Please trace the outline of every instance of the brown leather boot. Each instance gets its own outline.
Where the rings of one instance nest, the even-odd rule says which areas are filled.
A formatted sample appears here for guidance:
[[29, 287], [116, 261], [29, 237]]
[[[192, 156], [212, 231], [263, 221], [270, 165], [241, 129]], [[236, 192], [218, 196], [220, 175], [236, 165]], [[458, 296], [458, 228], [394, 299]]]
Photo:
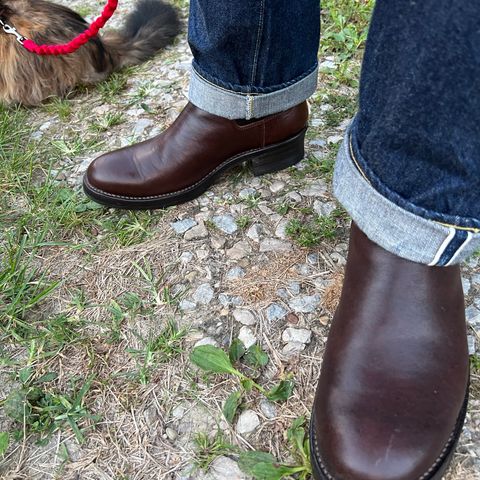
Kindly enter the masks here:
[[248, 162], [256, 176], [277, 171], [298, 163], [304, 157], [304, 139], [308, 118], [308, 106], [305, 102], [286, 111], [254, 121], [246, 122], [231, 120], [210, 114], [189, 103], [177, 119], [165, 132], [147, 141], [106, 154], [93, 161], [84, 177], [84, 190], [92, 199], [107, 206], [134, 209], [145, 209], [162, 208], [191, 200], [202, 194], [220, 174], [233, 166]]
[[370, 240], [353, 224], [342, 296], [332, 324], [313, 410], [311, 432], [312, 464], [316, 480], [439, 480], [449, 464], [464, 422], [468, 393], [469, 369], [463, 294], [459, 267], [430, 267], [404, 260], [386, 251]]

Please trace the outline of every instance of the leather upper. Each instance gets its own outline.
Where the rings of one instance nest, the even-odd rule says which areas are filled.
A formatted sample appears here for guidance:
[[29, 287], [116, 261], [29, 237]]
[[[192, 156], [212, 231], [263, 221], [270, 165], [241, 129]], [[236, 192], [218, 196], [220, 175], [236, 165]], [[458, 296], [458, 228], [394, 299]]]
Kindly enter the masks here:
[[228, 159], [244, 152], [257, 149], [283, 141], [297, 134], [305, 128], [308, 120], [308, 106], [305, 102], [284, 112], [250, 122], [239, 122], [210, 114], [189, 103], [171, 126], [161, 134], [144, 142], [105, 154], [92, 162], [87, 171], [86, 176], [90, 185], [98, 190], [119, 196], [144, 197], [155, 196], [178, 191], [195, 184]]
[[342, 296], [332, 324], [314, 406], [314, 431], [318, 446], [317, 456], [328, 473], [336, 480], [418, 480], [431, 469], [448, 443], [463, 404], [468, 384], [468, 355], [462, 286], [459, 267], [429, 267], [396, 257], [371, 241], [353, 224]]

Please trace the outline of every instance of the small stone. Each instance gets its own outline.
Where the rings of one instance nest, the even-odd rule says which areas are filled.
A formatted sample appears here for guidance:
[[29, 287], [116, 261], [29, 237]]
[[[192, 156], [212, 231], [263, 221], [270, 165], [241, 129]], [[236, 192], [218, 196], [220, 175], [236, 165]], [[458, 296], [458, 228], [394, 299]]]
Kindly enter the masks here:
[[274, 181], [269, 187], [271, 192], [273, 193], [277, 193], [283, 190], [284, 189], [286, 184], [284, 182], [280, 181]]
[[238, 226], [234, 219], [232, 215], [221, 215], [212, 217], [212, 221], [217, 228], [223, 232], [227, 234], [233, 234], [238, 230]]
[[153, 121], [149, 119], [144, 118], [140, 118], [142, 119], [137, 120], [132, 132], [134, 137], [140, 137], [144, 134], [145, 129], [153, 125]]
[[245, 276], [245, 272], [244, 269], [238, 266], [235, 266], [228, 271], [226, 275], [227, 279], [231, 280], [238, 279]]
[[271, 208], [264, 204], [259, 204], [258, 207], [261, 212], [268, 216], [274, 215], [275, 213]]
[[266, 418], [271, 419], [276, 418], [277, 414], [276, 406], [272, 403], [265, 399], [263, 399], [260, 403], [259, 407], [263, 414]]
[[307, 261], [309, 265], [313, 265], [314, 266], [318, 264], [319, 260], [319, 255], [316, 253], [311, 253], [307, 255]]
[[275, 321], [284, 318], [287, 313], [287, 312], [283, 307], [278, 304], [274, 303], [273, 303], [267, 308], [266, 313], [267, 319], [270, 321]]
[[309, 141], [310, 145], [320, 147], [325, 147], [327, 143], [326, 142], [325, 140], [321, 139], [314, 139], [314, 140]]
[[239, 197], [242, 199], [246, 199], [252, 197], [256, 194], [256, 190], [252, 188], [244, 188], [246, 189], [242, 189], [239, 193]]
[[243, 304], [243, 300], [242, 297], [238, 296], [234, 296], [228, 295], [224, 293], [221, 293], [218, 298], [221, 305], [225, 307], [232, 306], [239, 306]]
[[246, 326], [243, 326], [240, 330], [238, 337], [239, 341], [240, 339], [247, 349], [256, 344], [257, 340], [252, 330]]
[[333, 202], [322, 202], [318, 200], [315, 200], [313, 207], [314, 211], [320, 216], [329, 216], [334, 212], [336, 208], [336, 204]]
[[194, 348], [196, 348], [202, 346], [211, 345], [217, 347], [218, 347], [218, 343], [214, 338], [210, 337], [206, 337], [200, 340], [195, 343]]
[[181, 256], [180, 257], [180, 261], [184, 264], [188, 264], [193, 258], [193, 253], [191, 252], [183, 252]]
[[311, 313], [315, 311], [318, 306], [320, 302], [320, 295], [313, 295], [311, 296], [305, 295], [300, 297], [290, 300], [289, 305], [291, 309], [295, 312], [300, 313]]
[[477, 274], [473, 275], [471, 280], [473, 285], [475, 286], [479, 286], [480, 284], [480, 274]]
[[288, 292], [292, 294], [293, 295], [299, 295], [300, 293], [301, 286], [299, 282], [294, 281], [290, 281], [287, 287]]
[[262, 235], [263, 231], [263, 227], [259, 224], [254, 224], [247, 230], [246, 235], [248, 237], [252, 240], [256, 242], [260, 242], [260, 236]]
[[213, 236], [211, 239], [211, 244], [213, 249], [218, 250], [222, 249], [225, 246], [226, 240], [224, 237], [217, 236]]
[[207, 477], [211, 477], [211, 480], [247, 480], [249, 477], [241, 471], [236, 461], [230, 458], [223, 456], [218, 457], [211, 463]]
[[184, 405], [177, 405], [172, 411], [172, 417], [178, 420], [179, 419], [183, 418], [185, 414], [187, 409], [186, 408]]
[[212, 300], [214, 295], [214, 291], [213, 288], [208, 284], [206, 283], [199, 286], [193, 295], [193, 299], [198, 303], [204, 305], [208, 305], [211, 301]]
[[465, 311], [467, 323], [473, 328], [476, 330], [480, 331], [480, 310], [474, 306], [470, 305]]
[[210, 254], [208, 250], [202, 249], [200, 249], [196, 251], [197, 258], [200, 260], [204, 260], [204, 259], [208, 258], [209, 254]]
[[332, 252], [330, 255], [330, 259], [334, 262], [339, 266], [343, 266], [346, 264], [346, 260], [345, 256], [337, 252]]
[[260, 425], [260, 420], [257, 414], [252, 410], [246, 410], [240, 414], [237, 424], [236, 428], [237, 432], [241, 435], [247, 435], [253, 433]]
[[322, 315], [324, 316], [320, 316], [318, 319], [321, 325], [326, 326], [329, 324], [330, 320], [328, 316], [326, 315]]
[[260, 252], [264, 253], [267, 252], [288, 252], [292, 251], [292, 247], [291, 243], [273, 238], [267, 238], [260, 243]]
[[312, 334], [311, 330], [304, 329], [300, 329], [289, 327], [282, 333], [282, 340], [287, 343], [292, 342], [296, 342], [306, 344], [310, 343]]
[[299, 320], [298, 316], [291, 312], [287, 315], [287, 322], [294, 325], [298, 324]]
[[286, 289], [284, 288], [279, 288], [281, 289], [277, 289], [276, 293], [278, 297], [286, 301], [288, 301], [290, 297], [290, 296]]
[[321, 62], [319, 66], [320, 69], [336, 69], [336, 65], [334, 61], [330, 60], [326, 60], [322, 62]]
[[239, 260], [247, 256], [250, 252], [251, 251], [250, 246], [247, 242], [243, 241], [239, 241], [231, 248], [226, 251], [227, 256], [232, 259], [235, 260]]
[[468, 319], [466, 320], [470, 320], [478, 315], [480, 315], [480, 311], [475, 305], [471, 305], [465, 309], [465, 317]]
[[468, 345], [468, 349], [469, 355], [474, 355], [476, 352], [476, 343], [475, 339], [472, 335], [468, 335], [467, 338]]
[[286, 344], [282, 350], [282, 353], [287, 356], [291, 356], [297, 354], [301, 352], [305, 349], [306, 345], [304, 343], [296, 342], [290, 342]]
[[235, 320], [244, 325], [252, 325], [256, 324], [256, 320], [255, 317], [251, 311], [244, 309], [243, 309], [238, 308], [233, 311], [233, 316]]
[[310, 275], [311, 271], [311, 269], [309, 265], [307, 264], [298, 264], [300, 265], [296, 265], [295, 268], [298, 274], [305, 277]]
[[167, 437], [170, 441], [175, 442], [178, 437], [178, 435], [176, 431], [169, 427], [167, 427], [165, 431]]
[[203, 222], [187, 231], [184, 236], [185, 240], [193, 240], [202, 239], [208, 237], [208, 231]]
[[190, 218], [189, 218], [177, 221], [170, 224], [171, 226], [177, 234], [182, 234], [186, 232], [198, 224], [197, 223], [196, 221]]
[[303, 196], [312, 197], [320, 197], [325, 195], [327, 191], [327, 187], [326, 183], [322, 180], [318, 180], [310, 185], [305, 189], [300, 192]]
[[464, 295], [466, 296], [469, 294], [471, 286], [471, 284], [470, 280], [466, 278], [462, 278], [462, 284]]
[[275, 231], [275, 235], [279, 238], [285, 240], [287, 237], [286, 229], [289, 222], [289, 220], [285, 219], [283, 219], [278, 223]]
[[186, 280], [191, 283], [195, 280], [198, 275], [198, 271], [191, 271], [185, 275], [185, 280]]
[[332, 135], [334, 136], [329, 136], [327, 139], [327, 143], [332, 144], [336, 144], [342, 141], [343, 140], [343, 136], [341, 135]]
[[197, 305], [193, 302], [185, 299], [181, 301], [179, 305], [180, 309], [184, 311], [194, 310], [195, 309]]
[[289, 192], [286, 196], [287, 199], [296, 204], [301, 202], [302, 200], [302, 199], [301, 195], [297, 192]]
[[39, 130], [31, 134], [31, 138], [34, 140], [38, 140], [41, 139], [44, 133], [41, 131]]

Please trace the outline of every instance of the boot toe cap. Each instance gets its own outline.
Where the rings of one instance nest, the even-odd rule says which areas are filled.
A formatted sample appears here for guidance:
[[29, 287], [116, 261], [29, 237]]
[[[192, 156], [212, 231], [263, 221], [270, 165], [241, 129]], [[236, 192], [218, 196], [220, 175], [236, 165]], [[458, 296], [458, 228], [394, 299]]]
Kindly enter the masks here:
[[85, 175], [86, 183], [91, 187], [102, 192], [114, 195], [134, 195], [139, 185], [139, 173], [135, 163], [129, 159], [125, 158], [121, 151], [106, 154], [99, 157], [90, 164]]

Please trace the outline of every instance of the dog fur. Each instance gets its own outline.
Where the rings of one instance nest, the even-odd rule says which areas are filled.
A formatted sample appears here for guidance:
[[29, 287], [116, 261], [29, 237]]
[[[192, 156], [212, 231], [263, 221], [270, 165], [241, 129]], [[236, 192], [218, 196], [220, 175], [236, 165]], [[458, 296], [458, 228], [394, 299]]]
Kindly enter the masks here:
[[[161, 0], [141, 0], [132, 13], [128, 15], [122, 29], [117, 31], [108, 31], [96, 37], [72, 54], [60, 56], [39, 56], [24, 49], [12, 35], [8, 35], [0, 29], [0, 102], [7, 104], [22, 104], [28, 106], [34, 106], [53, 96], [63, 96], [78, 85], [95, 84], [107, 78], [109, 74], [124, 67], [141, 63], [172, 42], [180, 30], [180, 23], [175, 9]], [[0, 18], [6, 23], [16, 28], [19, 33], [39, 44], [60, 44], [67, 43], [88, 27], [87, 22], [78, 14], [66, 7], [44, 0], [0, 0]]]

